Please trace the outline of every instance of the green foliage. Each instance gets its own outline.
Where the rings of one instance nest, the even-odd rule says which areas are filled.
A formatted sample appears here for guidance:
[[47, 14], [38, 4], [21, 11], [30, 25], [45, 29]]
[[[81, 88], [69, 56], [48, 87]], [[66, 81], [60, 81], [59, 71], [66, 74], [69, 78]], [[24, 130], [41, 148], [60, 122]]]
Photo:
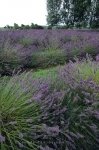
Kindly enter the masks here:
[[60, 19], [60, 11], [62, 0], [47, 0], [47, 8], [48, 14], [47, 19], [48, 25], [53, 26], [57, 25], [59, 23]]
[[[99, 83], [99, 63], [95, 62], [90, 59], [80, 61], [76, 59], [75, 63], [70, 62], [64, 66], [57, 67], [44, 70], [39, 70], [33, 73], [31, 72], [21, 74], [10, 78], [6, 77], [0, 78], [0, 126], [0, 141], [1, 150], [13, 150], [17, 149], [32, 150], [37, 150], [41, 148], [47, 144], [48, 146], [53, 145], [53, 140], [58, 150], [62, 149], [70, 148], [68, 149], [78, 149], [82, 148], [86, 150], [94, 149], [98, 149], [98, 127], [99, 129], [98, 120], [98, 101], [99, 97], [97, 85], [92, 81], [93, 79], [96, 83]], [[46, 86], [45, 79], [48, 81]], [[51, 88], [50, 90], [48, 87], [48, 83]], [[88, 80], [91, 76], [92, 80], [89, 80]], [[39, 80], [40, 77], [44, 80]], [[39, 82], [34, 82], [37, 80]], [[35, 84], [40, 83], [42, 84]]]
[[45, 68], [49, 66], [59, 65], [60, 64], [64, 64], [66, 60], [66, 56], [65, 56], [64, 52], [57, 50], [55, 50], [51, 49], [53, 50], [48, 50], [33, 54], [31, 64], [30, 65], [34, 67], [40, 67]]
[[20, 26], [16, 23], [14, 23], [14, 26], [10, 26], [8, 25], [3, 28], [9, 29], [13, 29], [17, 30], [18, 29], [23, 29], [21, 30], [26, 29], [44, 29], [44, 27], [40, 25], [31, 23], [31, 25], [27, 25], [21, 24], [21, 26]]
[[54, 26], [61, 23], [66, 25], [66, 28], [76, 27], [77, 28], [84, 28], [88, 27], [95, 28], [99, 28], [99, 4], [98, 0], [92, 0], [94, 1], [88, 0], [62, 0], [64, 1], [58, 0], [55, 1], [51, 0], [47, 0], [47, 8], [48, 14], [47, 19], [48, 25]]
[[20, 28], [23, 29], [25, 29], [25, 25], [23, 24], [21, 24]]
[[93, 28], [99, 28], [99, 1], [97, 0], [93, 0], [95, 1], [92, 1], [91, 12], [92, 10], [91, 14], [90, 21], [90, 27]]
[[84, 50], [86, 53], [90, 54], [94, 54], [94, 48], [89, 45], [87, 45]]
[[25, 25], [25, 29], [30, 29], [30, 26], [29, 25]]
[[80, 74], [78, 74], [80, 78], [82, 78], [86, 80], [90, 78], [96, 82], [97, 83], [99, 83], [99, 64], [97, 62], [93, 62], [90, 60], [86, 60], [88, 61], [84, 61], [80, 63], [76, 63], [76, 66], [75, 66], [79, 73]]
[[[77, 61], [73, 64], [73, 68], [71, 68], [71, 73], [76, 74], [76, 77], [78, 80], [82, 78], [84, 80], [88, 80], [90, 77], [94, 82], [99, 83], [99, 64], [97, 62], [93, 62], [89, 59], [85, 60], [84, 60], [80, 62], [79, 60], [77, 63]], [[50, 77], [53, 82], [58, 82], [58, 75], [60, 71], [60, 70], [64, 70], [64, 68], [66, 65], [67, 67], [67, 63], [65, 66], [63, 65], [62, 65], [55, 67], [51, 67], [47, 69], [38, 69], [37, 71], [33, 72], [33, 78], [46, 78]]]
[[0, 51], [0, 74], [4, 74], [9, 75], [11, 74], [11, 71], [12, 73], [14, 69], [18, 68], [18, 67], [20, 64], [20, 59], [17, 53], [17, 51], [14, 47], [9, 44], [9, 42], [5, 42], [3, 49]]
[[58, 67], [50, 67], [52, 68], [44, 69], [40, 69], [34, 72], [33, 74], [33, 78], [49, 78], [50, 76], [51, 80], [53, 80], [53, 81], [57, 79], [58, 73]]
[[13, 27], [8, 25], [7, 25], [3, 28], [8, 29], [13, 29]]
[[14, 24], [14, 29], [19, 29], [19, 25], [15, 23]]
[[31, 24], [30, 28], [33, 29], [44, 29], [44, 27], [36, 24], [31, 23]]
[[31, 100], [30, 102], [30, 100], [32, 97], [32, 93], [28, 92], [27, 89], [24, 89], [25, 87], [22, 88], [22, 86], [27, 79], [28, 74], [24, 74], [19, 77], [18, 76], [14, 77], [9, 80], [5, 77], [1, 80], [3, 81], [0, 80], [0, 134], [1, 150], [13, 150], [23, 148], [32, 150], [35, 149], [35, 150], [37, 149], [37, 145], [35, 143], [31, 138], [29, 134], [29, 133], [34, 132], [31, 126], [35, 125], [36, 127], [37, 123], [37, 118], [39, 117], [40, 111], [38, 104], [35, 102]]
[[25, 47], [31, 45], [33, 42], [31, 38], [24, 38], [20, 39], [19, 43], [23, 45]]

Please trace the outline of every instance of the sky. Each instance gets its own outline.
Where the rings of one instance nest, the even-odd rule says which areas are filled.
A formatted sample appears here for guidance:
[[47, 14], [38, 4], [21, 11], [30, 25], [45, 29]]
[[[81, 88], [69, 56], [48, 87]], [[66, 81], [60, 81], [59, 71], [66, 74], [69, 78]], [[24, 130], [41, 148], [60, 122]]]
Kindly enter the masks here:
[[14, 23], [18, 23], [19, 25], [24, 24], [26, 25], [29, 24], [33, 23], [41, 25], [45, 25], [47, 24], [46, 21], [47, 10], [46, 9], [46, 0], [0, 0], [0, 27], [3, 27], [7, 25], [13, 25]]

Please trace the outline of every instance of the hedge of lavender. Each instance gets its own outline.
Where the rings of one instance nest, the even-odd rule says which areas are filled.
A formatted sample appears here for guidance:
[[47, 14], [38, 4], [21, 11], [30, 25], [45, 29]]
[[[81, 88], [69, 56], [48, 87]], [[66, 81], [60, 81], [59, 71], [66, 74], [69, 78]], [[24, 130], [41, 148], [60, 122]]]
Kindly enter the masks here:
[[17, 70], [25, 68], [44, 68], [55, 65], [62, 64], [63, 64], [69, 60], [73, 60], [74, 56], [85, 57], [86, 53], [91, 54], [94, 58], [99, 52], [99, 32], [95, 32], [87, 31], [84, 32], [75, 30], [48, 30], [44, 29], [46, 30], [25, 30], [5, 31], [0, 31], [0, 72], [8, 74], [12, 74], [13, 70]]
[[78, 77], [79, 72], [76, 72], [74, 63], [70, 62], [69, 64], [59, 69], [59, 72], [57, 81], [60, 81], [57, 86], [52, 83], [50, 78], [44, 79], [33, 79], [32, 72], [24, 73], [15, 76], [10, 78], [6, 77], [2, 77], [0, 81], [0, 122], [1, 126], [0, 131], [0, 138], [1, 150], [13, 150], [17, 149], [28, 150], [85, 150], [99, 150], [99, 85], [90, 78], [85, 80], [79, 75]]

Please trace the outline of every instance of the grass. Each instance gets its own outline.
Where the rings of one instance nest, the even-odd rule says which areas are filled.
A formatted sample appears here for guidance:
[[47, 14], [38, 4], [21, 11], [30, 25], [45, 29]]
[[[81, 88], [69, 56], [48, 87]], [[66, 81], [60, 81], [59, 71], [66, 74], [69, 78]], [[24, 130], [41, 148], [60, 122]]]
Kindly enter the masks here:
[[[83, 61], [74, 63], [74, 70], [75, 70], [74, 74], [77, 73], [78, 78], [81, 78], [86, 80], [90, 78], [92, 79], [97, 83], [99, 83], [99, 63], [94, 61], [87, 60], [87, 61], [85, 60]], [[50, 79], [54, 81], [56, 79], [57, 81], [58, 76], [60, 71], [58, 71], [66, 66], [66, 64], [64, 65], [59, 65], [55, 67], [54, 65], [54, 67], [50, 67], [47, 69], [38, 69], [35, 71], [33, 72], [31, 69], [32, 74], [30, 75], [35, 79], [40, 78], [44, 79], [45, 78], [52, 78]]]
[[[90, 78], [91, 79], [97, 83], [99, 83], [99, 63], [93, 62], [89, 60], [86, 61], [85, 59], [84, 61], [76, 63], [74, 63], [74, 71], [75, 69], [74, 75], [76, 71], [78, 78], [82, 78], [82, 79], [86, 80]], [[63, 66], [58, 66], [56, 67], [52, 67], [48, 69], [40, 69], [33, 73], [33, 78], [45, 78], [50, 77], [50, 78], [55, 80], [56, 78], [56, 81], [59, 73], [59, 68], [61, 68], [61, 69], [65, 67]]]
[[54, 79], [57, 77], [58, 71], [58, 67], [50, 67], [52, 68], [44, 69], [40, 69], [33, 73], [33, 78], [43, 78], [50, 77]]

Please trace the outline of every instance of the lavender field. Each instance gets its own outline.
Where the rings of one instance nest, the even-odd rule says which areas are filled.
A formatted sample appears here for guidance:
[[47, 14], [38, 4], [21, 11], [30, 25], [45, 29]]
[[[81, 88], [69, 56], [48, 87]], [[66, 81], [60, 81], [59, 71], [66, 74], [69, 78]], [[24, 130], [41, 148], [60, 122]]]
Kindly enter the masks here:
[[0, 73], [6, 73], [3, 71], [6, 71], [10, 75], [14, 68], [16, 70], [27, 68], [46, 68], [48, 67], [57, 65], [62, 64], [69, 61], [70, 60], [74, 61], [74, 57], [78, 57], [81, 58], [85, 57], [87, 53], [91, 55], [94, 59], [99, 52], [99, 32], [97, 31], [87, 31], [67, 30], [16, 30], [14, 31], [0, 31], [0, 62], [1, 66], [0, 69]]
[[1, 150], [99, 150], [99, 33], [98, 31], [62, 30], [46, 30], [24, 30], [0, 31], [0, 142]]

